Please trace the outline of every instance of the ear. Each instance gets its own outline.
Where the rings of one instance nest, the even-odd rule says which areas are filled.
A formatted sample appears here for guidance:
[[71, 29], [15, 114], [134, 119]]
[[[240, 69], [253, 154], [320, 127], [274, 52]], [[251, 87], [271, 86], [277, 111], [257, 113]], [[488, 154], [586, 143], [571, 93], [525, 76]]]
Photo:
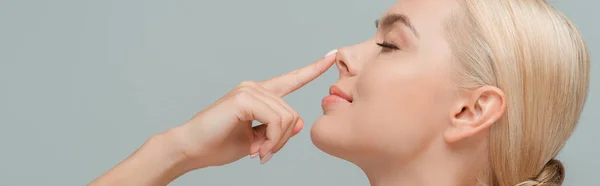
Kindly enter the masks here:
[[455, 105], [450, 112], [450, 118], [451, 124], [444, 134], [444, 138], [447, 143], [453, 143], [458, 141], [475, 135], [490, 128], [493, 124], [501, 118], [506, 109], [505, 95], [504, 95], [503, 91], [496, 87], [492, 86], [484, 86], [472, 91], [466, 91], [460, 94]]

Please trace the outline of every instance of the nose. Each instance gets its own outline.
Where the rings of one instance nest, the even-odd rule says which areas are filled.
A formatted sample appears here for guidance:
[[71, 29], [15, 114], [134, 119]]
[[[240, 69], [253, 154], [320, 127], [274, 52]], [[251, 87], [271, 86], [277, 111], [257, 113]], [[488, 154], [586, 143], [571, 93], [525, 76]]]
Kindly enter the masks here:
[[335, 65], [337, 66], [338, 70], [340, 73], [340, 79], [341, 77], [350, 76], [355, 76], [356, 74], [356, 69], [354, 69], [354, 65], [352, 66], [349, 65], [349, 61], [352, 57], [350, 52], [346, 46], [345, 48], [339, 49], [336, 58]]
[[339, 71], [340, 78], [343, 77], [355, 76], [357, 74], [355, 65], [351, 65], [349, 62], [354, 61], [351, 50], [348, 46], [338, 50], [335, 63]]
[[[336, 57], [336, 65], [339, 71], [340, 78], [347, 77], [352, 77], [358, 75], [363, 67], [366, 63], [366, 62], [370, 60], [373, 53], [373, 48], [377, 45], [375, 45], [373, 40], [367, 40], [367, 41], [352, 46], [344, 47], [339, 49]], [[370, 46], [369, 44], [373, 42]]]

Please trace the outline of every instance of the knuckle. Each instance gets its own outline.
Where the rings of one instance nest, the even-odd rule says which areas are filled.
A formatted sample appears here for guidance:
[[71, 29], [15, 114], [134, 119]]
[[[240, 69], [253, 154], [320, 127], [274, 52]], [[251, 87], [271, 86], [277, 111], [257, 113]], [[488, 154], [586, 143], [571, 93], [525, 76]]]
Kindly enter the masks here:
[[287, 111], [283, 119], [284, 125], [285, 123], [286, 127], [288, 127], [292, 125], [295, 119], [295, 118], [292, 112], [291, 111]]
[[293, 110], [291, 111], [292, 113], [293, 119], [294, 121], [298, 121], [299, 119], [299, 115], [297, 111]]
[[247, 80], [242, 82], [241, 82], [238, 87], [251, 87], [256, 85], [256, 82], [251, 80]]
[[282, 121], [281, 116], [280, 116], [276, 115], [278, 116], [274, 116], [270, 119], [273, 120], [270, 122], [268, 127], [271, 127], [272, 136], [276, 138], [273, 140], [278, 140], [281, 135], [282, 131]]
[[250, 92], [246, 91], [238, 91], [234, 96], [235, 101], [239, 103], [244, 103], [250, 99], [252, 98], [252, 94]]
[[237, 93], [246, 92], [244, 93], [249, 93], [251, 92], [251, 88], [248, 86], [241, 86], [237, 88]]

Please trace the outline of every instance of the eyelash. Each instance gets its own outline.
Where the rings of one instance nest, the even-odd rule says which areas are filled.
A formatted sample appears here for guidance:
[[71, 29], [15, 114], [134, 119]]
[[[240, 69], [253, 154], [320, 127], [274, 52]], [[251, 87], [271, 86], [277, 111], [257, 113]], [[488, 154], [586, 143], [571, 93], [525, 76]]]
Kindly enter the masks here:
[[378, 46], [382, 47], [382, 52], [389, 52], [397, 50], [400, 50], [400, 48], [393, 44], [385, 42], [381, 42], [383, 43], [377, 43]]

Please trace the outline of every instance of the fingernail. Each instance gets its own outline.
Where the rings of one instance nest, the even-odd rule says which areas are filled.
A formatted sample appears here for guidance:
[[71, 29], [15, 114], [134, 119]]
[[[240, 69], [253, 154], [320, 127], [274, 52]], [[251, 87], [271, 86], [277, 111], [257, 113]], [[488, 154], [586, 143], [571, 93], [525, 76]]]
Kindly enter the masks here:
[[261, 164], [265, 164], [267, 162], [272, 158], [273, 154], [270, 152], [262, 159], [261, 160]]
[[254, 153], [256, 154], [252, 154], [249, 156], [253, 159], [255, 158], [260, 154], [258, 153]]
[[337, 53], [338, 51], [339, 50], [335, 49], [331, 51], [326, 54], [325, 57], [328, 57]]

